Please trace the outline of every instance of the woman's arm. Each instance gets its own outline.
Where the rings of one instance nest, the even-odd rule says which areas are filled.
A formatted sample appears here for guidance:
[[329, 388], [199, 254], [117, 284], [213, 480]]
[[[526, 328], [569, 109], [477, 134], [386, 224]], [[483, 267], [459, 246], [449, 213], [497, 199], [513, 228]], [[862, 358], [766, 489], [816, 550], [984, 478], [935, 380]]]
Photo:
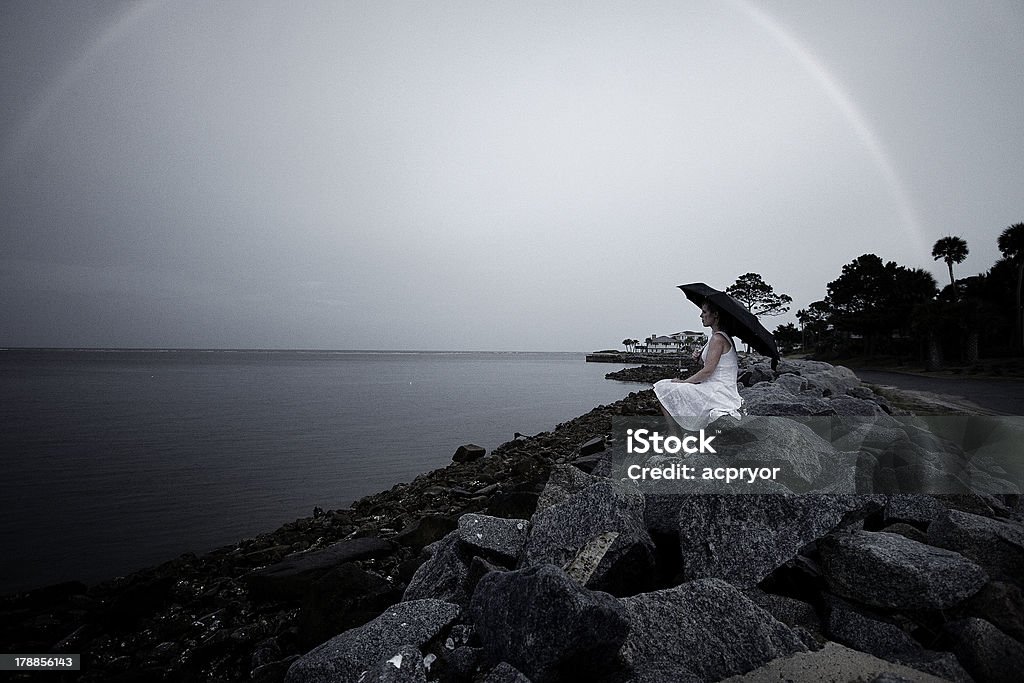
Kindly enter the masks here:
[[708, 379], [712, 375], [718, 364], [722, 355], [728, 351], [729, 345], [722, 336], [715, 334], [709, 342], [708, 354], [703, 368], [684, 380], [673, 380], [674, 382], [689, 383], [700, 383]]

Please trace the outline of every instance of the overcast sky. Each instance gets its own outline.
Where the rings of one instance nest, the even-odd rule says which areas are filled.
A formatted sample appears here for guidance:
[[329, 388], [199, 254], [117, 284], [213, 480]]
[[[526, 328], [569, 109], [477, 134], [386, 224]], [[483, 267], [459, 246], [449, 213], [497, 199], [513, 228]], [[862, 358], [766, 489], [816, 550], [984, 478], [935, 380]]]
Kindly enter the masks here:
[[971, 249], [957, 276], [985, 272], [998, 257], [996, 238], [1005, 227], [1024, 220], [1024, 5], [1018, 0], [971, 1], [725, 2], [295, 2], [219, 1], [73, 2], [6, 0], [0, 6], [0, 346], [520, 350], [588, 350], [617, 346], [622, 339], [699, 328], [699, 313], [674, 286], [698, 280], [722, 289], [750, 270], [795, 299], [792, 314], [765, 321], [770, 330], [825, 293], [844, 265], [865, 252], [933, 272], [941, 285], [949, 281], [944, 264], [931, 259], [931, 244], [944, 235], [960, 235]]

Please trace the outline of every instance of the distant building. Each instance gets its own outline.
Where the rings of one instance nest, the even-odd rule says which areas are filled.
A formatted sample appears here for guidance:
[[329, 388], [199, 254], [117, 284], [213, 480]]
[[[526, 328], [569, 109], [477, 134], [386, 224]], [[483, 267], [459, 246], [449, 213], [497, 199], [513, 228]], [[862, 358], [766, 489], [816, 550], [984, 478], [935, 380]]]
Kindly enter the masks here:
[[662, 336], [653, 334], [644, 341], [644, 346], [637, 346], [637, 351], [643, 353], [680, 353], [691, 352], [696, 348], [701, 347], [707, 341], [704, 332], [684, 331]]

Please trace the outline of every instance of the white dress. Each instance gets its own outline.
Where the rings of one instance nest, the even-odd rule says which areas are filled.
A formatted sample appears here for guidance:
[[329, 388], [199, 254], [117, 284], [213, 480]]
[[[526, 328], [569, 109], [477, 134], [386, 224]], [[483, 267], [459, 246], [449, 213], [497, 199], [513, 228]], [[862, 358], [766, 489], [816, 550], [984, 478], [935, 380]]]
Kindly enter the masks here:
[[[717, 365], [710, 378], [699, 384], [675, 382], [668, 380], [662, 380], [654, 384], [654, 390], [659, 400], [666, 410], [684, 430], [697, 431], [704, 428], [712, 421], [727, 414], [739, 419], [742, 402], [737, 389], [738, 357], [734, 344], [730, 344], [730, 349], [721, 356]], [[702, 349], [701, 360], [706, 362], [710, 341]], [[717, 332], [727, 339], [730, 338], [722, 332]]]

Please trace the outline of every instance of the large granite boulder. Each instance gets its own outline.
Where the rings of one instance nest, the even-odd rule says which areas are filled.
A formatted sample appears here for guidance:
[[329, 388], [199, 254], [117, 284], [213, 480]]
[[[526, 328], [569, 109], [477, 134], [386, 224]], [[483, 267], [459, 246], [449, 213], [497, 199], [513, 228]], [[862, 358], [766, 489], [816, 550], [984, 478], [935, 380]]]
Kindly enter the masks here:
[[744, 402], [745, 411], [749, 415], [774, 416], [788, 417], [797, 416], [828, 416], [836, 414], [828, 401], [808, 393], [793, 394], [785, 388], [772, 383], [763, 382], [748, 388], [740, 388], [740, 395]]
[[681, 501], [678, 519], [678, 530], [684, 577], [688, 579], [711, 577], [724, 579], [736, 585], [747, 587], [754, 586], [795, 555], [804, 546], [846, 523], [862, 518], [879, 507], [879, 503], [869, 497], [821, 495], [696, 495]]
[[535, 513], [546, 509], [556, 504], [563, 502], [575, 494], [600, 481], [601, 478], [590, 474], [572, 465], [563, 464], [552, 467], [546, 483], [537, 501]]
[[488, 659], [493, 663], [508, 662], [536, 683], [583, 678], [589, 672], [595, 676], [615, 666], [615, 654], [625, 639], [629, 627], [626, 610], [611, 594], [584, 589], [558, 568], [550, 564], [507, 572], [496, 572], [486, 575], [478, 584], [470, 605], [470, 615]]
[[994, 580], [1009, 581], [1024, 585], [1024, 529], [1021, 525], [989, 518], [956, 510], [947, 510], [928, 527], [928, 538], [930, 544], [958, 552], [981, 566]]
[[829, 642], [819, 651], [798, 653], [789, 657], [776, 659], [749, 673], [722, 679], [721, 683], [745, 683], [792, 682], [797, 683], [827, 681], [833, 682], [909, 683], [948, 683], [946, 679], [918, 671], [909, 667], [892, 663], [869, 654], [851, 649], [834, 642]]
[[362, 626], [345, 632], [320, 645], [294, 662], [287, 672], [284, 683], [333, 683], [339, 680], [357, 680], [363, 672], [377, 665], [382, 659], [391, 658], [404, 646], [422, 648], [458, 618], [461, 612], [458, 606], [437, 600], [417, 600], [396, 604], [372, 621]]
[[670, 681], [679, 683], [713, 681], [752, 670], [771, 660], [807, 650], [795, 634], [731, 585], [716, 579], [703, 579], [667, 589], [621, 599], [629, 616], [630, 630], [622, 649], [622, 657], [632, 669], [632, 679], [635, 683]]
[[970, 618], [947, 624], [946, 631], [953, 641], [953, 651], [966, 669], [976, 680], [995, 683], [1016, 683], [1020, 681], [1024, 670], [1024, 645], [1008, 636], [987, 621], [976, 618]]
[[551, 564], [564, 568], [588, 545], [607, 532], [614, 532], [618, 534], [606, 550], [600, 562], [590, 575], [586, 587], [622, 594], [641, 591], [654, 572], [654, 544], [644, 524], [644, 497], [635, 487], [621, 482], [601, 480], [562, 501], [534, 514], [525, 550], [524, 567]]
[[901, 535], [882, 532], [854, 531], [834, 533], [818, 542], [824, 576], [831, 589], [840, 595], [869, 606], [891, 609], [947, 609], [976, 594], [988, 580], [987, 574], [977, 565], [958, 553], [919, 543]]
[[527, 520], [502, 518], [472, 513], [468, 513], [459, 518], [458, 532], [461, 542], [475, 553], [483, 557], [499, 562], [510, 567], [515, 566], [524, 547], [527, 536], [529, 522]]

